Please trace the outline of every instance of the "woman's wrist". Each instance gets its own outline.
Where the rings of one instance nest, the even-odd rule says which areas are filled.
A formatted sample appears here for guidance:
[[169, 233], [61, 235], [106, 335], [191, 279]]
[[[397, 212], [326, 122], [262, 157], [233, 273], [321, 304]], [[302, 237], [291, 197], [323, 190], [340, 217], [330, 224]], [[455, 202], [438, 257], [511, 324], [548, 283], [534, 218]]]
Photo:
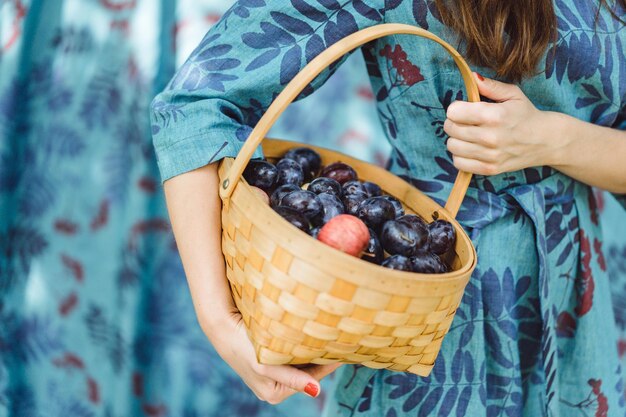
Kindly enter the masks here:
[[545, 122], [540, 128], [546, 130], [545, 140], [547, 145], [543, 157], [544, 161], [541, 165], [551, 166], [557, 168], [568, 164], [573, 159], [569, 156], [575, 147], [575, 139], [572, 135], [572, 125], [576, 123], [577, 119], [563, 113], [549, 111], [544, 112]]

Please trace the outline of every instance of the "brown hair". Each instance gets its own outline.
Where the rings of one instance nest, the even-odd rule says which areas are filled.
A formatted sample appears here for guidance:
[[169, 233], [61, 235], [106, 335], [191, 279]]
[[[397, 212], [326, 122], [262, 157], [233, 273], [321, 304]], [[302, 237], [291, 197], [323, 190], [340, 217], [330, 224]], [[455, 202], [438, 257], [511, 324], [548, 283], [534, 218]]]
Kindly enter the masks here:
[[[497, 75], [518, 82], [524, 77], [536, 74], [536, 68], [549, 44], [555, 42], [557, 35], [557, 22], [552, 0], [435, 0], [435, 4], [444, 24], [456, 31], [465, 41], [466, 50], [465, 55], [472, 63], [494, 69]], [[598, 14], [601, 6], [607, 7], [615, 19], [623, 22], [608, 5], [607, 0], [599, 0]], [[614, 0], [619, 3], [626, 8], [626, 0]]]

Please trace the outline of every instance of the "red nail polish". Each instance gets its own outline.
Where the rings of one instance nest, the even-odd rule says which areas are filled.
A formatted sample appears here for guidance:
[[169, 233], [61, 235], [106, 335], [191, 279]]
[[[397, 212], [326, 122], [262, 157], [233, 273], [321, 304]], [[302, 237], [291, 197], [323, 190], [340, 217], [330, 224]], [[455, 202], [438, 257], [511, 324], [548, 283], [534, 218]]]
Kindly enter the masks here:
[[305, 393], [310, 396], [314, 398], [317, 397], [317, 396], [319, 392], [319, 387], [316, 385], [312, 383], [308, 383], [310, 384], [307, 384], [304, 390]]
[[476, 76], [480, 79], [478, 80], [484, 81], [484, 77], [479, 73], [476, 72]]

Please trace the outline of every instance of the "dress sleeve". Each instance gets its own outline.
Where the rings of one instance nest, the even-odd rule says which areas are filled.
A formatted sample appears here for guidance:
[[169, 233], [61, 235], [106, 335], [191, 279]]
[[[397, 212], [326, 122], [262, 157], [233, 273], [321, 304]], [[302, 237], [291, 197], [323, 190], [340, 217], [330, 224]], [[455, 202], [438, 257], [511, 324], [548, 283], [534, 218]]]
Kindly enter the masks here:
[[[303, 67], [321, 52], [342, 38], [361, 29], [384, 22], [385, 0], [237, 0], [209, 31], [162, 92], [155, 97], [151, 105], [151, 121], [153, 140], [162, 181], [227, 157], [235, 157], [252, 129], [275, 98]], [[347, 58], [350, 53], [339, 59], [317, 76], [294, 101], [304, 98], [323, 85], [326, 81]], [[259, 147], [253, 157], [261, 157], [262, 153]]]

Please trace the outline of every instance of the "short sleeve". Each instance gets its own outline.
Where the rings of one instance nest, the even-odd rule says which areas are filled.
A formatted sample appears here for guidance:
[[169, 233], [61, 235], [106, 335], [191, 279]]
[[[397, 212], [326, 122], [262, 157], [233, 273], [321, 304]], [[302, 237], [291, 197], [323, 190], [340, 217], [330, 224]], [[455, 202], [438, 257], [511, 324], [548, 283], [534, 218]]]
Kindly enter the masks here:
[[[384, 22], [384, 0], [365, 0], [341, 2], [334, 0], [238, 0], [207, 33], [199, 45], [175, 74], [164, 90], [155, 97], [151, 105], [151, 121], [153, 140], [162, 181], [227, 157], [235, 157], [252, 129], [275, 98], [305, 65], [325, 49], [351, 33]], [[351, 53], [333, 63], [313, 80], [295, 101], [301, 100], [323, 85]], [[257, 149], [254, 157], [262, 156], [261, 150]]]

